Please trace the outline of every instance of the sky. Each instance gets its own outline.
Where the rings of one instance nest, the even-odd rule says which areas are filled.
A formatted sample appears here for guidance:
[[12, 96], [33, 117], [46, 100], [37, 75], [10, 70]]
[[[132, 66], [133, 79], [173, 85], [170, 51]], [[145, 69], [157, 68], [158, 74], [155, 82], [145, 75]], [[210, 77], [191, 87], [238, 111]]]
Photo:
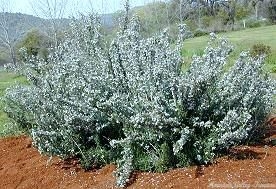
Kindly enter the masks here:
[[[71, 13], [75, 14], [78, 12], [88, 12], [92, 10], [96, 11], [96, 12], [101, 14], [104, 13], [110, 13], [118, 11], [123, 9], [124, 0], [67, 0], [67, 3], [65, 17], [68, 17], [73, 14]], [[34, 10], [39, 8], [33, 8], [36, 7], [31, 5], [36, 5], [38, 1], [46, 1], [44, 0], [9, 0], [11, 1], [10, 6], [12, 12], [19, 12], [36, 16], [44, 17], [43, 16], [38, 10], [34, 11]], [[130, 0], [131, 7], [143, 5], [152, 2], [156, 1], [154, 0]], [[55, 0], [51, 0], [49, 1], [53, 1]]]

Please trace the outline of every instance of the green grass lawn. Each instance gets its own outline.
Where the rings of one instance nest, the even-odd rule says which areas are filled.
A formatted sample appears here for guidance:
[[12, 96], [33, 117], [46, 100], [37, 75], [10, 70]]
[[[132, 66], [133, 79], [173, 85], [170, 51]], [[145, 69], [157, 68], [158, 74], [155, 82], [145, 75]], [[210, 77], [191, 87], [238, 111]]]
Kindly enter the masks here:
[[17, 83], [24, 83], [26, 80], [24, 78], [12, 73], [8, 73], [5, 71], [0, 70], [0, 137], [6, 133], [2, 133], [8, 130], [7, 125], [7, 124], [11, 122], [8, 117], [4, 111], [4, 105], [1, 99], [4, 95], [6, 89], [11, 86], [16, 84]]
[[[218, 34], [218, 36], [227, 38], [234, 46], [234, 51], [231, 56], [231, 59], [236, 59], [239, 55], [241, 51], [250, 50], [254, 44], [262, 43], [271, 47], [272, 52], [269, 63], [266, 64], [265, 68], [270, 72], [274, 67], [276, 70], [276, 25], [271, 25], [273, 26], [268, 26], [256, 28], [246, 29], [244, 30]], [[184, 42], [183, 55], [187, 57], [186, 59], [189, 63], [193, 54], [201, 54], [206, 46], [210, 36], [202, 36], [200, 37], [188, 39]]]

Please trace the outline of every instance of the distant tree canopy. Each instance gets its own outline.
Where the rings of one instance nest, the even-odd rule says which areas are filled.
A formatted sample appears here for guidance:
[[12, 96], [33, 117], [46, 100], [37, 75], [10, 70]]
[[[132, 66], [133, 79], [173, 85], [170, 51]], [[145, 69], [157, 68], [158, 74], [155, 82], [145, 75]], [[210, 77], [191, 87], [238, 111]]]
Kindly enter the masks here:
[[[36, 29], [33, 29], [29, 31], [25, 36], [17, 45], [17, 49], [24, 48], [26, 48], [26, 51], [28, 55], [41, 56], [39, 57], [45, 58], [48, 54], [47, 46], [48, 48], [50, 45], [50, 41], [47, 36], [43, 34], [43, 33]], [[19, 58], [21, 59], [22, 58], [19, 54]]]
[[2, 49], [0, 49], [0, 66], [1, 66], [9, 62], [9, 57], [7, 52], [6, 52]]
[[167, 16], [166, 4], [163, 2], [158, 2], [154, 3], [151, 3], [144, 7], [140, 7], [133, 10], [134, 14], [137, 14], [139, 17], [142, 25], [141, 26], [142, 31], [151, 33], [154, 31], [159, 31], [161, 30], [168, 25], [169, 19]]
[[264, 18], [273, 22], [276, 20], [276, 0], [169, 0], [165, 1], [156, 1], [141, 7], [132, 9], [135, 14], [139, 15], [142, 23], [142, 31], [150, 33], [157, 32], [166, 27], [174, 28], [179, 23], [185, 22], [193, 31], [200, 29], [209, 32], [231, 30], [242, 28], [247, 26], [252, 27], [259, 26]]
[[274, 0], [268, 0], [266, 3], [267, 10], [268, 16], [268, 17], [272, 22], [276, 23], [276, 1]]

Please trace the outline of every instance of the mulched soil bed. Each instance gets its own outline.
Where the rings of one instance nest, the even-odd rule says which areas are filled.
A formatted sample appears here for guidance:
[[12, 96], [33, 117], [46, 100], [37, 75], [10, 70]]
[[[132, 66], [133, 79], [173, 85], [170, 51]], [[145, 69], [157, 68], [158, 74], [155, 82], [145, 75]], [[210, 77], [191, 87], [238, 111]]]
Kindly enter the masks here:
[[[230, 155], [217, 159], [214, 164], [206, 166], [194, 166], [186, 168], [176, 169], [171, 170], [165, 173], [145, 173], [137, 172], [133, 174], [132, 183], [127, 188], [147, 189], [154, 188], [158, 189], [175, 188], [187, 188], [191, 189], [202, 188], [265, 188], [276, 189], [276, 145], [274, 145], [276, 138], [276, 118], [272, 118], [269, 123], [273, 123], [266, 138], [262, 144], [251, 146], [239, 146], [230, 150]], [[113, 165], [108, 165], [100, 169], [85, 172], [75, 160], [64, 161], [54, 158], [50, 161], [48, 157], [41, 156], [36, 149], [32, 147], [32, 142], [30, 138], [26, 136], [19, 136], [0, 139], [0, 189], [77, 189], [81, 188], [88, 189], [96, 189], [115, 188], [115, 178], [112, 174], [116, 167]]]

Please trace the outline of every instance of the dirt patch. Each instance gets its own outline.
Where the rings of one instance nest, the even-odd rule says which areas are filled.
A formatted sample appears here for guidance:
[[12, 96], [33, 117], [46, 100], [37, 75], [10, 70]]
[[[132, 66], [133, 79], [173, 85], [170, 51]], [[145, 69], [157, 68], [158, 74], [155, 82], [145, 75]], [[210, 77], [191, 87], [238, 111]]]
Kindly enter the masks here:
[[[272, 145], [273, 140], [276, 139], [276, 119], [271, 120], [272, 126], [264, 144], [257, 146], [240, 146], [230, 150], [230, 156], [217, 159], [214, 164], [207, 166], [193, 166], [188, 168], [174, 169], [164, 173], [143, 173], [137, 172], [133, 174], [132, 180], [133, 182], [128, 188], [146, 189], [157, 188], [213, 188], [276, 188], [276, 146]], [[43, 157], [31, 146], [31, 139], [25, 136], [5, 138], [0, 140], [0, 189], [7, 189], [78, 189], [82, 188], [87, 189], [96, 189], [115, 188], [115, 178], [112, 174], [116, 167], [113, 165], [106, 166], [101, 169], [87, 172], [81, 169], [79, 165], [76, 161], [72, 160], [65, 162], [54, 157], [50, 162], [48, 157]]]
[[0, 144], [0, 189], [16, 189], [14, 188], [22, 189], [53, 189], [57, 188], [64, 189], [93, 188], [112, 188], [116, 179], [111, 175], [116, 166], [110, 165], [99, 170], [87, 172], [83, 171], [80, 167], [72, 162], [70, 163], [61, 161], [57, 158], [53, 158], [50, 162], [48, 157], [41, 156], [36, 149], [32, 147], [30, 138], [24, 136], [14, 137], [1, 139]]

